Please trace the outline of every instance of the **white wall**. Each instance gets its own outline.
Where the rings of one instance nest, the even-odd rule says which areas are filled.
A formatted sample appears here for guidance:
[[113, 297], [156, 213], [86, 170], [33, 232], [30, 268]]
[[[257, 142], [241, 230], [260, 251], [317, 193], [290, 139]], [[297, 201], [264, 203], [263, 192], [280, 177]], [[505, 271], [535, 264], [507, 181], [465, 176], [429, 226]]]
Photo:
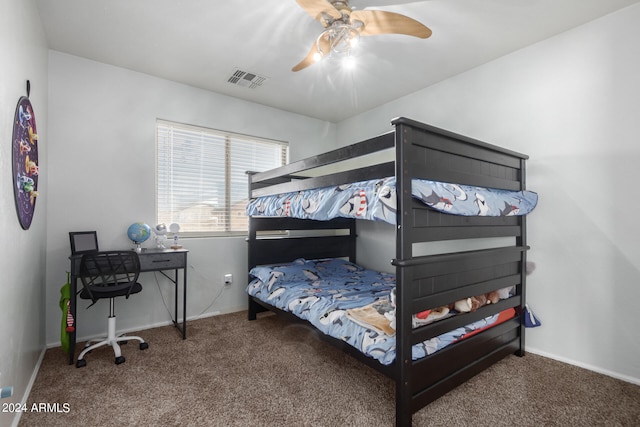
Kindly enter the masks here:
[[[0, 56], [2, 64], [0, 79], [0, 228], [2, 235], [2, 247], [0, 259], [0, 269], [2, 273], [0, 305], [0, 388], [14, 386], [13, 398], [2, 399], [2, 403], [20, 402], [25, 394], [44, 345], [44, 308], [46, 219], [49, 186], [47, 176], [49, 168], [47, 160], [48, 144], [47, 117], [47, 48], [38, 13], [32, 1], [0, 0]], [[16, 106], [20, 97], [26, 95], [26, 80], [31, 82], [30, 101], [33, 107], [40, 141], [38, 145], [39, 173], [38, 189], [40, 194], [37, 200], [33, 220], [29, 230], [23, 230], [18, 222], [13, 192], [12, 161], [12, 148], [13, 120]], [[0, 411], [0, 425], [9, 425], [16, 420], [13, 413]]]
[[[290, 157], [294, 160], [324, 151], [335, 141], [335, 125], [294, 114], [54, 51], [49, 53], [50, 166], [50, 192], [48, 210], [47, 268], [47, 320], [46, 341], [50, 346], [59, 343], [60, 310], [57, 306], [60, 286], [65, 283], [69, 251], [68, 231], [97, 230], [101, 249], [129, 248], [131, 244], [126, 236], [126, 229], [132, 222], [141, 221], [155, 225], [155, 122], [157, 118], [286, 141], [290, 142]], [[245, 284], [247, 273], [246, 244], [243, 237], [232, 238], [182, 239], [182, 243], [188, 250], [188, 317], [246, 308]], [[141, 279], [144, 289], [142, 293], [116, 303], [119, 329], [139, 329], [171, 321], [162, 299], [172, 308], [173, 286], [158, 274], [144, 273]], [[104, 300], [87, 310], [88, 302], [79, 300], [78, 338], [99, 335], [105, 331], [108, 306]], [[235, 285], [221, 291], [224, 273], [234, 273]], [[143, 246], [153, 246], [149, 240]]]
[[[529, 259], [538, 266], [528, 279], [528, 301], [543, 322], [543, 327], [527, 330], [527, 350], [579, 365], [640, 384], [640, 334], [636, 331], [640, 321], [640, 257], [638, 251], [640, 236], [637, 219], [640, 203], [636, 188], [640, 178], [640, 78], [640, 56], [638, 52], [640, 5], [635, 5], [590, 23], [338, 124], [338, 139], [342, 145], [388, 130], [391, 117], [404, 116], [528, 154], [528, 188], [540, 193], [540, 204], [528, 219]], [[381, 251], [392, 258], [394, 249], [386, 248]]]

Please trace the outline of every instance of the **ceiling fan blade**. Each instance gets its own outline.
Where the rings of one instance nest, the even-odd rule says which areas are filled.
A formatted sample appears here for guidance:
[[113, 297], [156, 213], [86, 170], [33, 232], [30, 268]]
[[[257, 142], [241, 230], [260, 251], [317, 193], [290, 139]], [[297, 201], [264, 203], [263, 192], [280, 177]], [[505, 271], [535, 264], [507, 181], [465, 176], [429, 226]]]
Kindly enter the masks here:
[[299, 71], [311, 65], [315, 62], [313, 58], [313, 56], [316, 51], [316, 45], [315, 42], [312, 48], [306, 57], [300, 62], [292, 68], [292, 71], [295, 72]]
[[367, 36], [381, 34], [399, 34], [413, 36], [421, 38], [427, 38], [431, 36], [432, 32], [429, 28], [417, 21], [404, 15], [399, 14], [392, 12], [376, 10], [354, 10], [350, 15], [352, 20], [358, 20], [364, 22], [364, 28], [359, 32], [363, 36]]
[[328, 52], [330, 47], [329, 41], [323, 37], [322, 37], [315, 41], [307, 56], [303, 60], [292, 68], [292, 71], [296, 72], [308, 67], [316, 62], [314, 58], [314, 54], [318, 51], [317, 43], [320, 42], [320, 47], [323, 52]]
[[322, 14], [325, 13], [331, 16], [332, 18], [337, 19], [342, 16], [340, 12], [327, 0], [296, 0], [299, 5], [314, 19], [319, 21], [324, 24], [324, 20]]

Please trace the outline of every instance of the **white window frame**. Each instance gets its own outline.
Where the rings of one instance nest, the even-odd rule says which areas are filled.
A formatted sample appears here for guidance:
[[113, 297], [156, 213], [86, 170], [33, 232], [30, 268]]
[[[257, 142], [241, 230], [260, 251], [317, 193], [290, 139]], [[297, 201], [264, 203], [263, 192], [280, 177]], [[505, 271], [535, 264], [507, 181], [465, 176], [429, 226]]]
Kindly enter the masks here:
[[[241, 236], [248, 234], [248, 227], [232, 230], [232, 226], [237, 228], [237, 221], [232, 220], [232, 214], [241, 215], [238, 209], [239, 185], [239, 174], [249, 171], [259, 172], [277, 167], [275, 163], [280, 162], [280, 166], [288, 164], [288, 142], [280, 141], [158, 119], [156, 123], [156, 223], [165, 223], [168, 229], [170, 223], [178, 223], [181, 227], [179, 235], [185, 237]], [[170, 144], [173, 148], [174, 140], [174, 132], [181, 132], [180, 136], [192, 135], [195, 141], [199, 138], [205, 141], [194, 142], [205, 148], [209, 141], [220, 153], [224, 150], [224, 159], [217, 159], [218, 165], [212, 159], [193, 166], [197, 171], [210, 170], [215, 167], [221, 167], [225, 171], [216, 173], [223, 176], [224, 183], [218, 183], [224, 187], [221, 204], [211, 211], [223, 211], [221, 225], [214, 230], [212, 225], [204, 221], [200, 224], [201, 228], [196, 230], [191, 226], [181, 224], [180, 216], [186, 209], [180, 210], [179, 206], [184, 206], [183, 199], [193, 199], [193, 204], [206, 211], [207, 201], [198, 199], [198, 193], [189, 193], [179, 172], [175, 172], [176, 178], [161, 179], [161, 173], [173, 177], [173, 170], [178, 169], [171, 166], [184, 165], [184, 159], [179, 163], [174, 157], [174, 151], [163, 145]], [[255, 150], [260, 148], [270, 151], [273, 157], [266, 161], [252, 154]], [[242, 165], [232, 170], [232, 153], [244, 154]], [[248, 198], [248, 176], [243, 187], [245, 202]], [[234, 144], [247, 146], [245, 151], [234, 152]], [[170, 129], [169, 141], [160, 141], [165, 139], [165, 129]], [[161, 159], [167, 162], [168, 166], [161, 165]], [[207, 184], [196, 183], [194, 188]], [[166, 201], [165, 193], [171, 193]], [[161, 209], [166, 211], [163, 215]]]

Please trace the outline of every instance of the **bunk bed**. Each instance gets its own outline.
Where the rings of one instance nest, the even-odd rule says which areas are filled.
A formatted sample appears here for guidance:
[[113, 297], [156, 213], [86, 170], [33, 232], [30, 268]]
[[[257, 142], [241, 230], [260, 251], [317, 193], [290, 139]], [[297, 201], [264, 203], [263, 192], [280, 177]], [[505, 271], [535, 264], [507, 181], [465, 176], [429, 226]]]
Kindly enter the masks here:
[[[412, 414], [509, 354], [524, 355], [525, 341], [523, 314], [525, 305], [526, 215], [535, 205], [538, 196], [525, 190], [525, 155], [405, 118], [392, 120], [393, 131], [364, 141], [264, 172], [249, 174], [249, 217], [248, 262], [250, 271], [248, 291], [248, 319], [255, 320], [260, 312], [270, 310], [296, 321], [303, 321], [286, 307], [279, 307], [268, 298], [255, 296], [258, 285], [270, 286], [269, 277], [260, 278], [260, 273], [291, 268], [298, 264], [317, 273], [336, 258], [345, 261], [337, 267], [356, 270], [356, 219], [359, 215], [357, 201], [353, 202], [350, 215], [322, 220], [309, 219], [308, 213], [297, 219], [290, 213], [296, 209], [288, 204], [274, 216], [267, 216], [261, 200], [318, 188], [341, 187], [356, 182], [393, 180], [394, 207], [385, 213], [386, 221], [394, 225], [396, 235], [393, 286], [384, 288], [394, 311], [393, 354], [383, 363], [343, 337], [320, 334], [325, 339], [364, 363], [394, 380], [396, 389], [396, 426], [411, 426]], [[527, 209], [502, 211], [493, 216], [485, 216], [486, 212], [453, 215], [448, 211], [450, 204], [416, 199], [415, 180], [494, 190], [531, 196], [532, 201]], [[459, 316], [453, 316], [416, 327], [416, 316], [465, 299], [505, 289], [511, 290], [506, 297]], [[503, 246], [428, 255], [421, 254], [420, 245], [438, 242], [479, 238], [507, 238], [508, 244]], [[490, 318], [501, 318], [494, 325], [477, 329], [467, 337], [452, 340], [451, 344], [433, 353], [416, 357], [415, 346], [443, 336], [447, 332], [485, 321]], [[340, 171], [332, 167], [346, 160], [371, 158], [371, 154], [385, 151], [395, 153], [391, 160]], [[382, 272], [376, 283], [384, 282], [388, 279]]]

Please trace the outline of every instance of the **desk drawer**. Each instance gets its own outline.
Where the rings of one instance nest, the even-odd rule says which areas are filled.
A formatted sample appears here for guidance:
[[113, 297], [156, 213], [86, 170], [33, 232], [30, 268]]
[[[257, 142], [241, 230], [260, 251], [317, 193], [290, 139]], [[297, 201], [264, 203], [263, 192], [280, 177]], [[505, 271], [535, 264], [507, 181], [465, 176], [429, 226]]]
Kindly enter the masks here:
[[145, 254], [140, 257], [141, 271], [149, 271], [169, 269], [184, 268], [186, 267], [186, 254], [179, 252], [172, 253], [167, 251], [166, 253], [150, 254]]

